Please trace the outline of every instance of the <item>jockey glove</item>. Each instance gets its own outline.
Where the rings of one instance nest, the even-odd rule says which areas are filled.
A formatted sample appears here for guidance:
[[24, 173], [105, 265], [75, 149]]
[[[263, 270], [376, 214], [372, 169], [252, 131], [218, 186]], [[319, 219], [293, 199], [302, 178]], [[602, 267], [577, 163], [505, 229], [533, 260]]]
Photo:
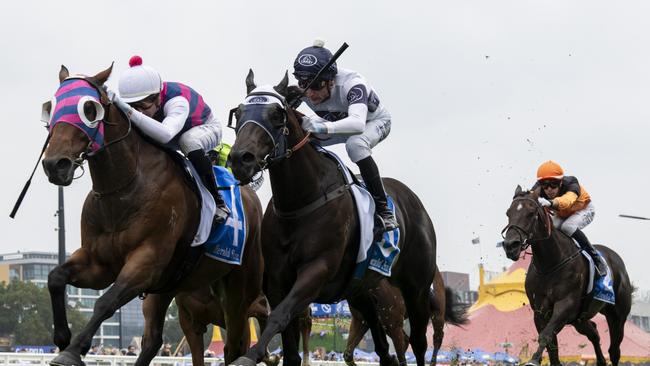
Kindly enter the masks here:
[[324, 134], [328, 133], [327, 125], [325, 124], [326, 120], [322, 119], [321, 117], [315, 116], [304, 116], [302, 120], [302, 126], [303, 130], [313, 133], [318, 134]]
[[543, 207], [552, 207], [552, 202], [547, 199], [542, 197], [538, 197], [538, 203]]
[[132, 107], [121, 99], [116, 93], [109, 89], [107, 93], [109, 100], [113, 103], [119, 108], [128, 116], [130, 117], [130, 116], [133, 112], [133, 107]]

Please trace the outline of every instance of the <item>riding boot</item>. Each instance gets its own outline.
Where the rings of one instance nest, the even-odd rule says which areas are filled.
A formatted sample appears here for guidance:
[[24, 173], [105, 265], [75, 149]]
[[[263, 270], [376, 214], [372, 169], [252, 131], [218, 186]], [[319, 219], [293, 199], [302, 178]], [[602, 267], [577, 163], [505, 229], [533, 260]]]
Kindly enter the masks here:
[[572, 236], [579, 244], [581, 248], [587, 252], [591, 256], [594, 261], [596, 268], [598, 272], [601, 276], [606, 274], [607, 269], [606, 264], [603, 257], [597, 252], [588, 239], [584, 233], [579, 229], [577, 229]]
[[385, 231], [390, 231], [396, 229], [399, 225], [394, 214], [388, 207], [387, 198], [378, 168], [371, 156], [368, 157], [357, 162], [362, 177], [366, 185], [366, 187], [372, 196], [374, 200], [376, 208], [376, 213], [381, 219]]
[[223, 224], [230, 214], [230, 210], [227, 206], [223, 198], [218, 189], [211, 162], [205, 153], [201, 150], [196, 150], [188, 153], [187, 156], [190, 161], [193, 165], [205, 186], [212, 195], [216, 204], [216, 209], [214, 219], [214, 224]]

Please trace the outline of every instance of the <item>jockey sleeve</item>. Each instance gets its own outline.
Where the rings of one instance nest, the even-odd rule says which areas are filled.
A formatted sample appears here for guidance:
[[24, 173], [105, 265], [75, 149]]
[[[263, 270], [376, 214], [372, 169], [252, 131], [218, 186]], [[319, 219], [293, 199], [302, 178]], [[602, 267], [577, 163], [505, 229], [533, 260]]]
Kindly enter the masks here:
[[171, 99], [163, 105], [164, 119], [160, 122], [134, 109], [131, 118], [134, 124], [139, 128], [147, 135], [156, 141], [162, 144], [166, 144], [174, 138], [182, 129], [189, 115], [190, 108], [189, 103], [184, 97], [180, 96]]
[[348, 107], [348, 116], [339, 120], [331, 122], [324, 122], [327, 127], [328, 134], [344, 134], [351, 135], [363, 133], [365, 128], [368, 109], [366, 104], [362, 103], [358, 103], [352, 104]]
[[557, 208], [559, 210], [565, 210], [571, 207], [577, 201], [578, 197], [579, 196], [574, 193], [575, 192], [569, 191], [563, 195], [554, 199], [553, 200], [553, 206]]

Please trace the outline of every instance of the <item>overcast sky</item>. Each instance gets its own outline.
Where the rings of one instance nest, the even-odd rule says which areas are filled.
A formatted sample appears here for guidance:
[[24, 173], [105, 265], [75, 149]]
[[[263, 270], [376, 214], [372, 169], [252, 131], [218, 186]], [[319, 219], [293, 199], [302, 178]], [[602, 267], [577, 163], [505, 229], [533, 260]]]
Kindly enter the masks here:
[[[118, 74], [127, 67], [129, 56], [138, 54], [166, 80], [183, 82], [197, 89], [225, 125], [228, 109], [238, 104], [245, 95], [244, 79], [249, 67], [255, 69], [257, 84], [278, 83], [298, 52], [319, 36], [333, 52], [345, 41], [351, 46], [337, 64], [364, 74], [393, 115], [392, 134], [373, 151], [382, 175], [401, 179], [419, 195], [432, 218], [438, 235], [438, 264], [441, 269], [470, 273], [473, 285], [477, 284], [477, 264], [482, 261], [490, 271], [512, 264], [496, 245], [516, 185], [532, 186], [538, 164], [549, 159], [558, 161], [569, 175], [575, 175], [592, 196], [597, 212], [595, 220], [585, 231], [593, 242], [608, 244], [624, 258], [633, 283], [645, 290], [650, 289], [647, 261], [650, 222], [620, 219], [618, 213], [650, 216], [648, 156], [650, 80], [650, 4], [646, 1], [444, 1], [169, 1], [0, 1], [0, 97], [4, 130], [0, 135], [0, 153], [3, 163], [1, 207], [6, 211], [0, 222], [1, 251], [57, 251], [57, 191], [39, 166], [30, 190], [15, 220], [8, 216], [47, 135], [39, 120], [41, 104], [56, 92], [59, 66], [64, 63], [72, 73], [94, 74], [116, 62], [109, 85], [115, 87]], [[91, 185], [88, 174], [64, 189], [68, 251], [80, 246], [79, 222], [82, 203]], [[264, 205], [270, 197], [268, 183], [259, 192]], [[227, 130], [224, 140], [232, 143], [235, 134]], [[473, 237], [480, 237], [481, 246], [470, 244]]]

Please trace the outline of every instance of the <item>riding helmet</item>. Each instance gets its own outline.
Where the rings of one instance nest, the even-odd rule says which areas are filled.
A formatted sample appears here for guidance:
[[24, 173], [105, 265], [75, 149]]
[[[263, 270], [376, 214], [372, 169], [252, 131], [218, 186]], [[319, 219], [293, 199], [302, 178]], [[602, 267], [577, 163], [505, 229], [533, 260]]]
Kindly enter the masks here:
[[[303, 49], [297, 56], [294, 62], [294, 71], [293, 75], [299, 80], [307, 81], [312, 79], [331, 59], [333, 55], [328, 49], [324, 47], [324, 41], [318, 39], [314, 41], [313, 46]], [[334, 79], [338, 71], [335, 61], [330, 67], [323, 71], [319, 78], [328, 81]]]
[[142, 64], [142, 58], [138, 55], [131, 57], [129, 64], [130, 67], [121, 74], [119, 79], [118, 86], [120, 97], [125, 103], [132, 103], [144, 99], [150, 95], [159, 93], [162, 89], [162, 81], [159, 73], [150, 67]]
[[550, 160], [545, 162], [540, 165], [537, 171], [537, 181], [548, 179], [562, 179], [564, 176], [564, 172], [560, 165], [553, 161]]

